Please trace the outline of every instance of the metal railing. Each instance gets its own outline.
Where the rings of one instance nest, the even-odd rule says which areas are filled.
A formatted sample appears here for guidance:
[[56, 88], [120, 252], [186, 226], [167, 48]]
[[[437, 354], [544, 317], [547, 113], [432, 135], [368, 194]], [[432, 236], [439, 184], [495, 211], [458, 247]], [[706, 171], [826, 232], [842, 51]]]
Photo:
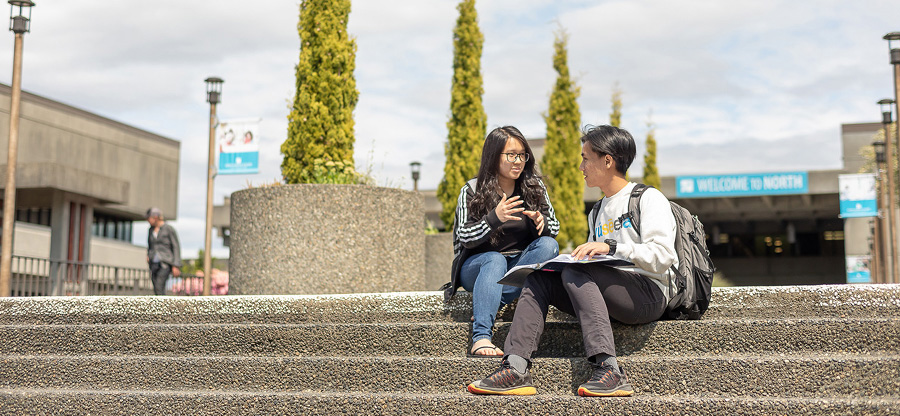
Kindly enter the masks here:
[[[20, 256], [13, 256], [11, 266], [11, 295], [19, 297], [32, 296], [82, 296], [153, 295], [153, 287], [150, 277], [149, 268], [136, 268], [102, 265], [79, 262]], [[174, 290], [166, 294], [181, 295], [195, 295], [195, 290]], [[198, 277], [189, 275], [181, 278], [181, 282], [195, 282]], [[193, 285], [183, 283], [182, 287], [192, 288]], [[173, 287], [177, 286], [178, 281], [174, 281]]]

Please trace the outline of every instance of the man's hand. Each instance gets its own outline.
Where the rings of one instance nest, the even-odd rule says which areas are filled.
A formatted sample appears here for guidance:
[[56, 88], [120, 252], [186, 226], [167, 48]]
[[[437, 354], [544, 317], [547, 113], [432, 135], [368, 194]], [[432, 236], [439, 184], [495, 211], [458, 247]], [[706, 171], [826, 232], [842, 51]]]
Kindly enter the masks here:
[[178, 277], [181, 275], [181, 271], [180, 268], [173, 266], [172, 269], [172, 274], [174, 277]]
[[604, 255], [609, 253], [610, 246], [603, 242], [588, 242], [575, 248], [571, 254], [574, 259], [578, 260], [587, 259], [595, 255]]
[[508, 199], [505, 193], [503, 193], [502, 198], [495, 209], [495, 212], [499, 220], [504, 223], [509, 220], [520, 221], [523, 219], [513, 214], [515, 214], [524, 211], [524, 208], [517, 207], [523, 203], [519, 196], [514, 196]]
[[522, 212], [526, 217], [530, 218], [534, 223], [537, 230], [538, 234], [541, 234], [543, 230], [545, 221], [542, 213], [538, 211], [530, 211], [526, 210]]

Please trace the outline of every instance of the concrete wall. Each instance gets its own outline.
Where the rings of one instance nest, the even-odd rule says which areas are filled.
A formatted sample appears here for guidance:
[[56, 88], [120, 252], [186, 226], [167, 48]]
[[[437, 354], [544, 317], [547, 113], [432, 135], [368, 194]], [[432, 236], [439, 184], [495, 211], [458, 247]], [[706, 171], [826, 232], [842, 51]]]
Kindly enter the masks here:
[[874, 139], [875, 134], [884, 126], [880, 123], [857, 123], [855, 124], [844, 124], [841, 126], [842, 142], [842, 147], [844, 171], [847, 173], [859, 173], [860, 168], [865, 164], [865, 161], [859, 153], [860, 148], [866, 146], [870, 146]]
[[[129, 243], [117, 240], [93, 236], [92, 235], [89, 262], [95, 264], [134, 268], [147, 268], [146, 257], [146, 247], [137, 246]], [[51, 231], [50, 227], [20, 222], [15, 223], [14, 242], [14, 256], [34, 257], [46, 259], [50, 258]]]
[[782, 258], [770, 257], [756, 257], [754, 258], [717, 258], [713, 259], [718, 269], [725, 271], [725, 278], [737, 286], [754, 285], [764, 286], [772, 285], [836, 284], [846, 283], [846, 278], [844, 266], [845, 259], [841, 257], [786, 257]]
[[[177, 199], [180, 143], [91, 113], [32, 94], [23, 92], [22, 97], [17, 170], [17, 188], [20, 192], [29, 189], [55, 189], [95, 199], [102, 210], [139, 220], [149, 206], [159, 206], [170, 220], [177, 218]], [[5, 179], [9, 122], [10, 88], [0, 83], [0, 163], [0, 183], [5, 183]]]
[[423, 290], [429, 291], [433, 290], [437, 290], [444, 284], [449, 282], [453, 257], [452, 233], [448, 232], [434, 235], [425, 235], [425, 277]]
[[50, 227], [20, 222], [16, 222], [14, 228], [14, 237], [13, 255], [18, 256], [45, 258], [49, 258], [50, 250]]
[[113, 239], [93, 236], [91, 240], [90, 263], [94, 264], [136, 268], [144, 268], [148, 267], [146, 259], [147, 251], [146, 247], [136, 246], [126, 242]]

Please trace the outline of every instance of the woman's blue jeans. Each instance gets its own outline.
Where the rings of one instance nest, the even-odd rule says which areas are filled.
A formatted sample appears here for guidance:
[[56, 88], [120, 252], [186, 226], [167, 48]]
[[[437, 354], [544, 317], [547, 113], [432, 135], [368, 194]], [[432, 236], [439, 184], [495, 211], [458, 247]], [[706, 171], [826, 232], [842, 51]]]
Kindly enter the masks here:
[[519, 264], [532, 264], [546, 261], [557, 256], [559, 251], [557, 241], [550, 237], [543, 236], [533, 241], [525, 250], [514, 256], [505, 256], [496, 251], [480, 253], [470, 256], [463, 264], [460, 275], [460, 281], [463, 288], [472, 293], [474, 322], [472, 342], [492, 337], [492, 328], [498, 311], [501, 305], [509, 303], [518, 298], [522, 289], [514, 286], [502, 285], [497, 283], [509, 269]]

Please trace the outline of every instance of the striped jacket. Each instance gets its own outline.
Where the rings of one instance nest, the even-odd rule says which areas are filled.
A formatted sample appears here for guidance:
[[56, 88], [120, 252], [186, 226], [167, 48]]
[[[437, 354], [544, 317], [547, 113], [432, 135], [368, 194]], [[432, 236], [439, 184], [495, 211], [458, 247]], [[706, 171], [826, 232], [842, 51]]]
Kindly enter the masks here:
[[[458, 199], [453, 228], [454, 258], [451, 269], [451, 281], [443, 287], [446, 301], [453, 296], [460, 285], [459, 274], [464, 262], [471, 254], [472, 250], [489, 243], [492, 232], [504, 224], [497, 217], [494, 210], [490, 210], [487, 215], [477, 218], [470, 214], [469, 207], [469, 201], [474, 197], [477, 184], [477, 177], [468, 181], [461, 189]], [[544, 184], [540, 182], [544, 196], [544, 202], [537, 208], [544, 216], [544, 230], [538, 235], [536, 228], [533, 233], [533, 239], [543, 236], [557, 237], [560, 224], [556, 217]], [[531, 210], [536, 207], [526, 207]]]

